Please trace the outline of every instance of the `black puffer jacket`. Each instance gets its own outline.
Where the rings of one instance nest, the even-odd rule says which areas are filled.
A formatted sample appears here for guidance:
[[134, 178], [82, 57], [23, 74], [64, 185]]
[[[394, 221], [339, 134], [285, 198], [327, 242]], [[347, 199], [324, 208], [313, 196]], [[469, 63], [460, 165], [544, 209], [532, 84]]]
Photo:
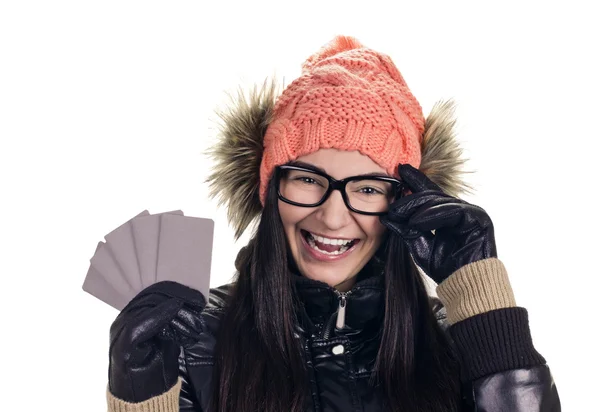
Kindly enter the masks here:
[[[331, 412], [336, 411], [382, 411], [380, 400], [368, 386], [368, 380], [378, 349], [379, 342], [376, 337], [382, 321], [384, 295], [383, 278], [379, 276], [365, 279], [357, 283], [347, 296], [342, 296], [333, 289], [321, 283], [306, 278], [298, 277], [296, 286], [306, 312], [300, 316], [308, 316], [317, 327], [317, 333], [303, 336], [307, 343], [306, 361], [315, 378], [312, 382], [311, 411]], [[549, 369], [545, 362], [536, 365], [501, 371], [468, 382], [464, 397], [464, 410], [481, 412], [500, 411], [506, 412], [537, 411], [553, 412], [560, 411], [560, 401]], [[232, 285], [226, 285], [211, 290], [208, 304], [203, 313], [204, 337], [198, 343], [182, 352], [180, 359], [180, 374], [183, 380], [179, 399], [181, 411], [206, 411], [210, 393], [213, 389], [212, 379], [213, 355], [216, 341], [215, 336], [224, 310], [225, 300], [232, 289]], [[437, 298], [432, 298], [432, 308], [443, 329], [448, 330], [445, 309]], [[345, 327], [341, 330], [336, 329], [338, 306], [345, 299]]]

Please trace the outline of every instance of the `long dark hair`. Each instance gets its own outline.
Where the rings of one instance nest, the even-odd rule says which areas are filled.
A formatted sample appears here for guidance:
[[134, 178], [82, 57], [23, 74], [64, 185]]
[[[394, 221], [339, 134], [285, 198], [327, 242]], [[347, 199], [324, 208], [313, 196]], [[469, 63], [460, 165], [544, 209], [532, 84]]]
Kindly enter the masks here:
[[372, 383], [381, 383], [386, 410], [395, 411], [401, 406], [402, 411], [460, 411], [460, 367], [448, 339], [438, 324], [431, 307], [424, 282], [406, 247], [398, 236], [389, 236], [386, 245], [386, 266], [385, 270], [386, 284], [385, 312], [382, 339], [375, 365], [376, 372], [372, 378]]
[[[210, 412], [279, 412], [283, 411], [304, 412], [310, 391], [308, 375], [299, 340], [294, 337], [298, 304], [288, 266], [288, 247], [278, 208], [278, 200], [275, 182], [271, 181], [261, 219], [251, 240], [240, 252], [236, 260], [237, 276], [234, 288], [221, 322], [215, 351], [214, 382]], [[459, 383], [458, 366], [448, 343], [431, 310], [424, 283], [402, 242], [394, 236], [389, 236], [385, 243], [386, 265], [385, 269], [386, 287], [385, 312], [381, 343], [371, 382], [375, 390], [380, 391], [388, 411], [398, 410], [426, 412], [459, 411]]]

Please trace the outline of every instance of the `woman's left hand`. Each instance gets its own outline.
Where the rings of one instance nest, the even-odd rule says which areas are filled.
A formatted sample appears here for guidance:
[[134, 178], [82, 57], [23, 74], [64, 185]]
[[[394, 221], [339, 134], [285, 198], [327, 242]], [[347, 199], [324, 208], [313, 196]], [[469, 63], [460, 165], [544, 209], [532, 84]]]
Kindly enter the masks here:
[[445, 193], [423, 173], [409, 164], [400, 164], [398, 170], [401, 178], [412, 193], [396, 199], [392, 204], [387, 214], [381, 217], [381, 222], [394, 233], [403, 239], [415, 261], [435, 282], [440, 283], [461, 267], [476, 261], [497, 256], [493, 225], [489, 216], [482, 208], [468, 203]]

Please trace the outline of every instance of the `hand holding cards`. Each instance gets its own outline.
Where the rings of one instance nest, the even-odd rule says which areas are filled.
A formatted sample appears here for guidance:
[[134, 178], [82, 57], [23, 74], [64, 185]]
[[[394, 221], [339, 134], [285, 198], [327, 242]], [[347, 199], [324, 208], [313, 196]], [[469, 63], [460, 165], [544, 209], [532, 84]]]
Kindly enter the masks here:
[[82, 287], [87, 292], [113, 307], [120, 310], [143, 289], [159, 281], [168, 280], [174, 281], [198, 290], [207, 298], [209, 294], [211, 261], [213, 243], [214, 223], [212, 219], [184, 216], [181, 210], [150, 215], [147, 209], [104, 236], [106, 242], [99, 242], [93, 256], [90, 260], [90, 266]]

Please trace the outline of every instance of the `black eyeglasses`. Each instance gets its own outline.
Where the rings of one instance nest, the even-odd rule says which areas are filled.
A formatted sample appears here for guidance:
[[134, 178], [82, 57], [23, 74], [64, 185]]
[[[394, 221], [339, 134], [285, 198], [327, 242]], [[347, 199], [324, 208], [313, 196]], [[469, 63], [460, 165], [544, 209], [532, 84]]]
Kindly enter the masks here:
[[302, 207], [316, 207], [322, 205], [329, 197], [334, 190], [340, 190], [345, 204], [353, 212], [366, 215], [382, 215], [387, 213], [389, 206], [397, 197], [402, 195], [403, 184], [400, 180], [386, 176], [378, 176], [362, 175], [348, 177], [342, 180], [337, 180], [323, 172], [305, 167], [290, 165], [282, 165], [275, 168], [278, 195], [279, 199], [289, 204]]

